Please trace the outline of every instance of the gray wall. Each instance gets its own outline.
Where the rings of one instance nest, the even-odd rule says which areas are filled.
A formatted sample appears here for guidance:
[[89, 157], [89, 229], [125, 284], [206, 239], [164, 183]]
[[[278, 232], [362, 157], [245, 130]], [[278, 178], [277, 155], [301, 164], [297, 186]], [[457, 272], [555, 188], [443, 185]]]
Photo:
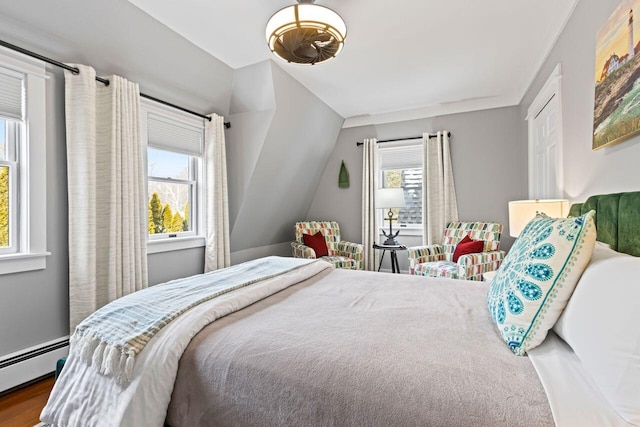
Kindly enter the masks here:
[[[343, 129], [340, 134], [307, 216], [309, 220], [333, 219], [339, 222], [343, 239], [354, 242], [361, 242], [362, 149], [356, 146], [356, 142], [368, 137], [387, 139], [416, 136], [426, 132], [435, 132], [439, 130], [448, 130], [452, 133], [451, 144], [451, 154], [458, 201], [460, 219], [472, 221], [496, 221], [508, 226], [508, 201], [527, 197], [526, 151], [528, 142], [522, 136], [523, 121], [518, 107], [509, 107], [386, 124]], [[350, 173], [351, 186], [347, 189], [340, 189], [337, 184], [340, 165], [344, 159]], [[409, 245], [421, 244], [421, 237], [400, 236], [400, 242]], [[406, 272], [408, 267], [406, 253], [399, 253], [400, 269]], [[507, 250], [514, 241], [511, 237], [503, 232], [502, 247]], [[387, 257], [382, 268], [390, 268]]]
[[234, 80], [231, 104], [230, 119], [234, 123], [227, 133], [231, 243], [234, 261], [269, 254], [291, 254], [286, 245], [276, 245], [293, 241], [293, 225], [306, 217], [322, 175], [343, 123], [343, 118], [335, 112], [272, 61], [268, 60], [237, 71]]
[[204, 272], [204, 247], [200, 247], [174, 251], [162, 252], [148, 255], [148, 275], [149, 285], [154, 285], [175, 279], [187, 277]]
[[[564, 157], [563, 162], [565, 180], [564, 184], [565, 196], [572, 201], [581, 202], [591, 195], [615, 192], [640, 190], [640, 173], [638, 169], [638, 159], [640, 159], [640, 138], [636, 137], [614, 146], [604, 148], [595, 152], [591, 150], [594, 97], [594, 74], [596, 33], [600, 27], [620, 3], [620, 0], [580, 0], [572, 16], [523, 100], [521, 106], [520, 117], [524, 118], [531, 103], [557, 64], [561, 63], [563, 69], [562, 90], [563, 138]], [[526, 140], [526, 125], [522, 131], [522, 139]]]
[[[143, 92], [199, 111], [228, 114], [233, 70], [188, 42], [151, 18], [125, 0], [119, 0], [106, 3], [79, 0], [55, 1], [2, 1], [0, 5], [0, 38], [4, 40], [63, 61], [91, 64], [102, 75], [116, 73], [138, 82]], [[61, 70], [52, 67], [47, 85], [47, 246], [51, 253], [45, 270], [0, 276], [0, 356], [67, 335], [68, 331], [68, 275], [66, 161], [64, 113], [64, 80]], [[175, 253], [149, 255], [150, 281], [152, 284], [203, 272], [203, 250], [199, 248]]]
[[224, 115], [228, 113], [233, 70], [225, 64], [194, 45], [145, 13], [126, 0], [112, 0], [107, 3], [95, 1], [77, 0], [53, 1], [31, 0], [0, 0], [0, 33], [2, 39], [50, 56], [63, 62], [87, 64], [93, 66], [100, 75], [117, 74], [139, 83], [144, 93], [206, 113], [213, 112]]

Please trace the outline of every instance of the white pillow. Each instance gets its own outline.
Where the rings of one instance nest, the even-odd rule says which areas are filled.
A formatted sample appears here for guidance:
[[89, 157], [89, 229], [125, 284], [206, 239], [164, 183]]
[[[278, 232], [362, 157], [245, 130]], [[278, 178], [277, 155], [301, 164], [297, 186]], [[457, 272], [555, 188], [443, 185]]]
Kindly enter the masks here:
[[570, 345], [588, 373], [603, 395], [621, 417], [631, 424], [640, 425], [640, 259], [597, 245], [595, 249], [590, 263], [585, 270], [564, 312], [554, 327], [555, 332]]
[[[611, 249], [611, 248], [610, 244], [604, 243], [606, 242], [596, 241], [595, 244], [595, 248], [600, 248], [604, 250], [607, 250], [611, 251], [616, 254], [621, 254]], [[595, 250], [594, 253], [595, 255]]]

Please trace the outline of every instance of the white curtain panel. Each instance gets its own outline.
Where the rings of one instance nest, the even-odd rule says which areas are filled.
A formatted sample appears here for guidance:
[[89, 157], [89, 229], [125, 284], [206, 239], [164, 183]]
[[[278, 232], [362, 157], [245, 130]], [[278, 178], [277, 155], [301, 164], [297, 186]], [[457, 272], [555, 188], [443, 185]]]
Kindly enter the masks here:
[[224, 118], [216, 114], [211, 114], [212, 121], [205, 122], [205, 152], [204, 156], [205, 170], [205, 231], [206, 239], [205, 262], [205, 272], [216, 270], [230, 265], [229, 221], [228, 206], [227, 171], [224, 124]]
[[375, 206], [376, 192], [378, 188], [379, 162], [377, 139], [364, 139], [363, 150], [363, 169], [362, 210], [362, 240], [364, 248], [364, 270], [375, 271], [377, 267], [377, 255], [373, 245], [379, 237], [379, 231], [377, 221], [377, 214]]
[[451, 161], [448, 131], [437, 132], [436, 138], [430, 138], [428, 133], [423, 134], [423, 224], [424, 228], [423, 239], [423, 244], [430, 245], [442, 242], [444, 230], [449, 222], [458, 220], [458, 211], [454, 181]]
[[65, 70], [65, 96], [69, 222], [69, 288], [71, 332], [86, 317], [102, 306], [118, 298], [147, 287], [147, 197], [145, 193], [145, 147], [140, 136], [140, 101], [138, 85], [118, 76], [110, 76], [108, 86], [95, 81], [95, 70], [89, 66], [75, 65], [81, 70], [78, 75]]

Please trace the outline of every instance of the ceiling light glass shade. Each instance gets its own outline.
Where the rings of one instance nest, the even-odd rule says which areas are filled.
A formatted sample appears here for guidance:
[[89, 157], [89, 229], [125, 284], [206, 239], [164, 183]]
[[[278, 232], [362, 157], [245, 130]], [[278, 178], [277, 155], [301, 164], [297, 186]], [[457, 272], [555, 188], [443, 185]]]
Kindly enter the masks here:
[[312, 65], [334, 58], [342, 50], [346, 36], [346, 26], [342, 18], [334, 11], [325, 7], [312, 4], [299, 4], [287, 7], [279, 11], [271, 17], [266, 28], [266, 38], [270, 49], [275, 55], [284, 60], [291, 63], [308, 64]]
[[569, 201], [564, 199], [559, 199], [555, 200], [528, 200], [512, 201], [508, 203], [509, 209], [509, 228], [511, 237], [518, 237], [527, 224], [539, 213], [543, 213], [552, 218], [564, 218], [569, 212]]

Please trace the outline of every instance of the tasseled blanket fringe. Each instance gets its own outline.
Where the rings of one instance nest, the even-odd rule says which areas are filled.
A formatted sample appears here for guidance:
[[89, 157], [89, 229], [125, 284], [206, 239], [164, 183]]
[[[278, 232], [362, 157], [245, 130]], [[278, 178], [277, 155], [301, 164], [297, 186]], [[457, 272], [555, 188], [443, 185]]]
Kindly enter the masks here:
[[94, 365], [100, 374], [114, 378], [120, 383], [127, 383], [131, 381], [135, 362], [135, 352], [130, 350], [127, 353], [124, 348], [107, 343], [94, 336], [84, 336], [77, 333], [70, 338], [72, 352], [89, 366]]

